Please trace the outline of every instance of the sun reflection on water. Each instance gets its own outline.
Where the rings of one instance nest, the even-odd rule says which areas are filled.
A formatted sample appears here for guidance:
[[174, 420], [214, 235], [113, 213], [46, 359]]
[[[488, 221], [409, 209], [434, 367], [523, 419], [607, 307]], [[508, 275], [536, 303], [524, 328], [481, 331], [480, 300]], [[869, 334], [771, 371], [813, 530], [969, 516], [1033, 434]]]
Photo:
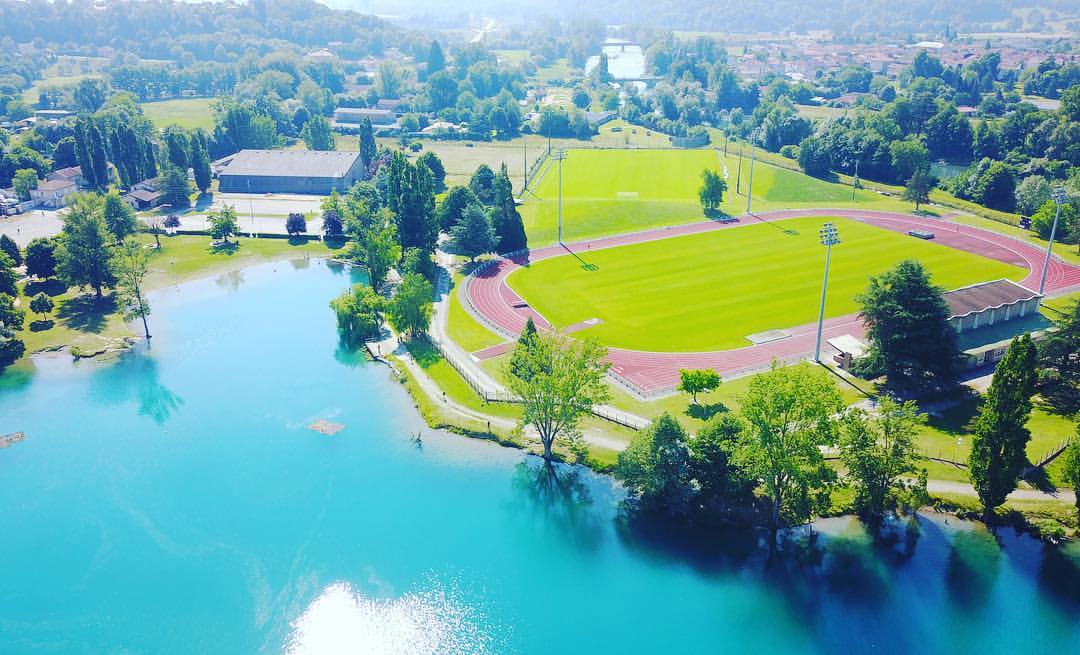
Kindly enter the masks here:
[[363, 596], [347, 583], [339, 582], [326, 587], [294, 622], [285, 652], [289, 655], [331, 655], [339, 653], [377, 655], [434, 655], [467, 653], [481, 655], [494, 652], [491, 635], [485, 630], [479, 613], [443, 591], [433, 590], [407, 594], [397, 599], [374, 599]]

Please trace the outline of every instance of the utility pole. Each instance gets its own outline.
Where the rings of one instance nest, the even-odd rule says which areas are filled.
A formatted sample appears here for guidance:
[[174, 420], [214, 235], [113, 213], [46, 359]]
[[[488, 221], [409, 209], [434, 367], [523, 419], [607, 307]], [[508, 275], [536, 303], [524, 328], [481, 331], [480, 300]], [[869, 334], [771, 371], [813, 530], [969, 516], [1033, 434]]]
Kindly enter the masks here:
[[821, 244], [826, 246], [826, 258], [822, 291], [821, 296], [818, 325], [814, 358], [815, 363], [821, 363], [820, 355], [823, 332], [823, 324], [829, 269], [831, 257], [831, 246], [841, 243], [840, 242], [836, 225], [832, 223], [825, 223], [819, 231], [819, 236]]
[[558, 182], [558, 215], [557, 240], [560, 245], [563, 245], [562, 230], [562, 223], [563, 173], [563, 163], [567, 155], [565, 150], [561, 149], [552, 156], [559, 163]]
[[523, 179], [523, 187], [520, 195], [523, 199], [527, 188], [528, 180], [528, 174], [529, 170], [527, 152], [527, 139], [523, 136], [523, 162], [524, 166]]
[[1039, 286], [1039, 294], [1043, 296], [1053, 246], [1059, 219], [1061, 206], [1066, 202], [1068, 198], [1064, 188], [1059, 186], [1052, 191], [1052, 198], [1056, 206], [1055, 217], [1053, 222], [1045, 258]]

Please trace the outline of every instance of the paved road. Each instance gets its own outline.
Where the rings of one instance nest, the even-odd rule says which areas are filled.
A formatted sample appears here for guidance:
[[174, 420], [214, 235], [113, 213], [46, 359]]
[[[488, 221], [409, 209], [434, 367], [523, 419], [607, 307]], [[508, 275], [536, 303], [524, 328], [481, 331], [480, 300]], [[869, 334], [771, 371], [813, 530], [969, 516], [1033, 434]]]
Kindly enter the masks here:
[[21, 247], [25, 247], [32, 239], [42, 237], [50, 237], [60, 233], [62, 226], [62, 221], [57, 210], [35, 210], [20, 215], [5, 217], [0, 217], [0, 233], [9, 236]]
[[[1043, 251], [1032, 244], [1001, 234], [944, 220], [893, 213], [844, 209], [815, 209], [778, 211], [740, 217], [737, 223], [702, 222], [614, 236], [561, 246], [557, 245], [536, 249], [525, 254], [499, 260], [477, 271], [465, 281], [467, 301], [484, 322], [509, 338], [519, 333], [530, 315], [540, 328], [550, 328], [550, 323], [534, 310], [505, 283], [506, 276], [515, 269], [531, 262], [569, 254], [573, 251], [594, 250], [725, 229], [738, 229], [741, 225], [811, 216], [844, 217], [902, 233], [912, 229], [930, 229], [936, 233], [936, 242], [1026, 268], [1030, 272], [1021, 284], [1037, 288], [1042, 265]], [[767, 368], [773, 359], [783, 362], [797, 361], [812, 353], [816, 334], [816, 323], [789, 328], [779, 325], [791, 335], [781, 340], [724, 351], [689, 353], [650, 352], [609, 348], [609, 358], [614, 376], [645, 395], [664, 392], [677, 386], [681, 368], [712, 368], [727, 378]], [[1046, 278], [1048, 293], [1080, 289], [1080, 267], [1053, 258]], [[847, 334], [863, 336], [863, 327], [855, 314], [825, 320], [824, 335], [826, 339]]]
[[[1075, 504], [1076, 495], [1072, 490], [1064, 489], [1059, 490], [1055, 493], [1048, 493], [1035, 489], [1021, 488], [1015, 490], [1007, 497], [1011, 500], [1025, 500], [1058, 501]], [[939, 480], [928, 480], [927, 489], [931, 494], [940, 493], [950, 493], [969, 496], [977, 496], [976, 490], [968, 483]]]

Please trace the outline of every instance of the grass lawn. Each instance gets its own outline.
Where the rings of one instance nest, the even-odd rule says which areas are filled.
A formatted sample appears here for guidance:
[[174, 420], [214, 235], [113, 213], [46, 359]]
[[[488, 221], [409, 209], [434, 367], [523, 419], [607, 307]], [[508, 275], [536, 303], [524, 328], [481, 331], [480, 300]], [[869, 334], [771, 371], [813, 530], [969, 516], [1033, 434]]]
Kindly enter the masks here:
[[581, 73], [575, 71], [567, 59], [563, 58], [558, 60], [552, 64], [538, 69], [534, 77], [537, 82], [545, 85], [555, 82], [563, 82], [575, 79], [581, 77]]
[[[18, 336], [25, 342], [27, 354], [69, 346], [85, 353], [98, 352], [107, 347], [119, 345], [122, 340], [134, 334], [120, 317], [111, 291], [100, 301], [76, 288], [66, 289], [56, 280], [32, 282], [24, 286], [20, 300], [21, 307], [27, 308], [30, 297], [41, 291], [48, 293], [57, 305], [47, 321], [40, 321], [40, 316], [27, 312], [24, 330]], [[213, 249], [207, 236], [182, 236], [162, 237], [162, 249], [154, 255], [146, 282], [149, 290], [215, 272], [291, 256], [325, 256], [333, 251], [318, 240], [295, 245], [286, 239], [242, 239], [238, 247], [226, 249]], [[139, 235], [141, 243], [150, 243], [154, 239], [147, 235]]]
[[34, 81], [30, 87], [23, 91], [23, 100], [29, 105], [34, 106], [38, 103], [41, 89], [51, 87], [73, 87], [79, 82], [84, 79], [103, 79], [102, 73], [89, 72], [87, 73], [78, 73], [66, 75], [55, 75], [47, 76], [42, 79]]
[[855, 296], [866, 288], [868, 277], [883, 272], [904, 259], [918, 259], [930, 270], [936, 283], [948, 289], [1003, 277], [1019, 279], [1026, 273], [1023, 269], [850, 220], [815, 218], [761, 224], [595, 251], [541, 261], [513, 272], [506, 282], [554, 325], [563, 327], [598, 317], [602, 322], [579, 332], [581, 336], [592, 336], [609, 346], [656, 351], [696, 351], [726, 349], [749, 345], [746, 335], [805, 324], [817, 319], [823, 257], [816, 233], [827, 219], [837, 223], [843, 243], [833, 251], [826, 315], [837, 316], [857, 311]]
[[461, 297], [460, 276], [457, 275], [448, 305], [447, 331], [451, 339], [466, 351], [472, 352], [502, 343], [504, 340], [474, 319], [463, 306], [463, 301]]
[[426, 341], [416, 341], [405, 344], [414, 359], [427, 374], [447, 395], [452, 400], [476, 412], [516, 420], [521, 416], [520, 406], [510, 403], [488, 403], [481, 399], [456, 371], [450, 366], [436, 349]]
[[141, 103], [144, 113], [159, 129], [172, 125], [176, 125], [189, 129], [201, 128], [210, 131], [214, 126], [213, 114], [210, 107], [216, 98], [183, 98], [178, 99]]
[[[729, 145], [727, 158], [712, 148], [692, 150], [576, 149], [570, 151], [563, 165], [563, 238], [570, 241], [655, 227], [705, 220], [698, 198], [702, 171], [708, 168], [726, 174], [729, 188], [721, 208], [724, 213], [736, 215], [745, 213], [750, 173], [749, 150], [744, 151], [740, 185], [738, 147]], [[852, 202], [850, 187], [821, 180], [759, 161], [754, 167], [752, 209], [756, 211], [795, 208], [856, 206], [884, 210], [909, 211], [909, 205], [869, 191], [859, 190]], [[557, 167], [549, 165], [522, 207], [521, 212], [532, 245], [549, 244], [556, 240], [558, 184]], [[607, 138], [617, 140], [622, 133], [609, 134]]]

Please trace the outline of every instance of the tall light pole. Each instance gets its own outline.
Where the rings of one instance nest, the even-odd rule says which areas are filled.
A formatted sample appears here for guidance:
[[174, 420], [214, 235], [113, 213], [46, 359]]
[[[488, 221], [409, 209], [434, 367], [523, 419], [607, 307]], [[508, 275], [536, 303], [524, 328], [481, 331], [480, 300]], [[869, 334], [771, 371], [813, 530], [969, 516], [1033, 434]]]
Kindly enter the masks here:
[[565, 150], [561, 149], [552, 156], [559, 163], [558, 184], [558, 217], [557, 240], [559, 244], [563, 244], [562, 231], [562, 206], [563, 186], [562, 182], [563, 178], [563, 163], [567, 155]]
[[829, 268], [831, 257], [831, 247], [840, 243], [838, 232], [836, 225], [832, 223], [825, 223], [819, 231], [820, 243], [826, 247], [826, 258], [817, 332], [814, 360], [817, 364], [821, 362], [820, 357], [821, 346], [823, 331], [823, 324]]
[[739, 143], [739, 159], [737, 177], [737, 181], [736, 194], [740, 193], [741, 177], [743, 154], [743, 145], [741, 140]]
[[852, 201], [855, 201], [856, 190], [858, 183], [858, 173], [859, 161], [857, 158], [854, 163], [855, 167], [854, 174], [852, 185]]
[[1040, 281], [1039, 294], [1043, 295], [1053, 246], [1059, 219], [1061, 206], [1068, 200], [1067, 195], [1063, 187], [1059, 186], [1052, 191], [1052, 198], [1056, 206], [1055, 217], [1053, 222]]
[[756, 128], [751, 134], [750, 138], [752, 151], [751, 152], [751, 162], [749, 174], [749, 181], [746, 208], [746, 212], [748, 215], [751, 211], [752, 187], [753, 179], [754, 165], [756, 158], [756, 143], [759, 139], [761, 134], [760, 128]]

